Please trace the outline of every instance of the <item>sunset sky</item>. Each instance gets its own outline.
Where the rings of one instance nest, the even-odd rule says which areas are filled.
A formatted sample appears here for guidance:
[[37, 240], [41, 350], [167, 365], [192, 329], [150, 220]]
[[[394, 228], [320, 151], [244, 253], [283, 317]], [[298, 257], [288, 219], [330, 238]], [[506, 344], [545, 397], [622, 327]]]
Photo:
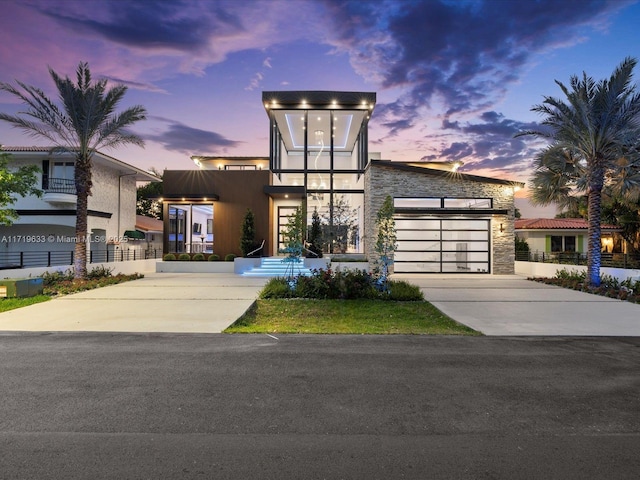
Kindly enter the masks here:
[[[129, 86], [123, 107], [139, 103], [148, 109], [148, 119], [134, 128], [146, 140], [146, 148], [128, 147], [104, 152], [141, 168], [195, 169], [189, 155], [268, 155], [268, 120], [261, 101], [262, 90], [325, 90], [377, 92], [377, 105], [370, 123], [370, 151], [381, 152], [383, 159], [404, 161], [433, 160], [463, 160], [463, 172], [527, 182], [533, 156], [541, 144], [533, 139], [512, 137], [520, 130], [534, 127], [538, 117], [529, 110], [546, 95], [561, 96], [554, 79], [568, 84], [570, 75], [585, 72], [598, 79], [607, 77], [626, 56], [640, 57], [640, 3], [636, 0], [381, 0], [377, 1], [285, 0], [261, 1], [129, 0], [0, 0], [0, 81], [13, 83], [15, 79], [40, 87], [55, 97], [47, 66], [64, 75], [74, 76], [79, 61], [88, 61], [93, 74]], [[47, 145], [0, 122], [0, 143], [8, 146]], [[21, 108], [7, 93], [0, 93], [0, 111], [16, 114]]]

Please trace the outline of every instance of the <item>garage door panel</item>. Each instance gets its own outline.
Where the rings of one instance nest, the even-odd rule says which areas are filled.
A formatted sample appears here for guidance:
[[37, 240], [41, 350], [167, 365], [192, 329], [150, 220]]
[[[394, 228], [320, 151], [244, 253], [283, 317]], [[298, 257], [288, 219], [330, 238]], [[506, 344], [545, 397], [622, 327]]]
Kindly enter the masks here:
[[394, 255], [394, 260], [400, 262], [440, 262], [440, 252], [416, 252], [396, 251]]
[[396, 230], [440, 230], [440, 221], [438, 220], [415, 218], [407, 219], [409, 218], [396, 218], [395, 221]]
[[467, 231], [472, 230], [476, 230], [487, 231], [487, 220], [467, 219], [460, 219], [452, 220], [442, 219], [442, 230], [462, 230]]
[[[441, 245], [439, 241], [402, 241], [402, 251], [440, 251], [440, 245]], [[400, 252], [400, 249], [395, 250]]]
[[442, 251], [455, 251], [459, 250], [472, 251], [488, 251], [489, 247], [489, 242], [446, 242], [442, 242]]
[[485, 229], [485, 231], [442, 231], [442, 240], [488, 240], [488, 233]]
[[396, 236], [398, 241], [409, 240], [440, 240], [440, 231], [419, 231], [409, 230], [407, 231], [396, 231]]
[[442, 260], [451, 262], [458, 261], [466, 262], [471, 261], [484, 262], [488, 262], [489, 258], [488, 252], [442, 252]]
[[440, 273], [440, 263], [430, 263], [418, 262], [402, 263], [398, 262], [394, 264], [394, 269], [396, 272], [409, 273]]
[[471, 262], [461, 263], [455, 262], [457, 263], [442, 263], [442, 273], [488, 273], [489, 271], [487, 263], [473, 263]]

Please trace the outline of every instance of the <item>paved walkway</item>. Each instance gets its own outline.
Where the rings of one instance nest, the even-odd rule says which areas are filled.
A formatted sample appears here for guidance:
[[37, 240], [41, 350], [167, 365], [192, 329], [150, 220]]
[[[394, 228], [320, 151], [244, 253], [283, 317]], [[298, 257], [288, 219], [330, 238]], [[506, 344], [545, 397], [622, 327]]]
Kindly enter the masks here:
[[142, 279], [57, 298], [50, 301], [6, 312], [0, 314], [0, 331], [86, 331], [143, 332], [219, 333], [241, 316], [250, 306], [267, 279], [263, 278], [245, 278], [234, 274], [146, 273]]
[[[121, 332], [213, 333], [220, 333], [248, 309], [267, 279], [243, 277], [233, 274], [148, 273], [143, 279], [66, 296], [42, 303], [0, 314], [0, 331], [86, 331]], [[503, 335], [640, 336], [640, 305], [532, 282], [518, 276], [420, 275], [404, 274], [393, 277], [407, 280], [420, 286], [427, 300], [449, 316], [487, 335]]]
[[520, 276], [422, 275], [394, 275], [395, 279], [404, 279], [421, 287], [426, 299], [452, 318], [487, 335], [560, 335], [583, 336], [640, 336], [640, 305], [530, 281]]

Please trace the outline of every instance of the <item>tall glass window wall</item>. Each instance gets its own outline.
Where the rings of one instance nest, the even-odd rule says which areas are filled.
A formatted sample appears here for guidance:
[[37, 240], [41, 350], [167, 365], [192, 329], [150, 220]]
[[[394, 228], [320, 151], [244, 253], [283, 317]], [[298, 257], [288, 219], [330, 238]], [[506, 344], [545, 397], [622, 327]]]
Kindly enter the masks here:
[[271, 168], [274, 173], [274, 185], [305, 186], [307, 203], [307, 222], [310, 227], [314, 210], [318, 212], [321, 220], [322, 248], [325, 253], [361, 253], [363, 249], [361, 237], [363, 231], [364, 199], [363, 170], [367, 160], [359, 158], [367, 153], [360, 146], [363, 121], [366, 129], [367, 110], [282, 110], [272, 111], [272, 126], [276, 139], [274, 144], [272, 139], [272, 163]]

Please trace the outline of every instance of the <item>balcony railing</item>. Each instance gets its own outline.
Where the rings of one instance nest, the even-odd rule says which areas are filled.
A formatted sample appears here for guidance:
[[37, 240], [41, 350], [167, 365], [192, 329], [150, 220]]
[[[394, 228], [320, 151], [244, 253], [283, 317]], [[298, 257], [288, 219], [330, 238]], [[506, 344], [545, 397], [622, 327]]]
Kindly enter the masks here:
[[67, 194], [76, 195], [75, 181], [67, 179], [61, 178], [50, 178], [52, 177], [43, 179], [43, 189], [45, 193], [60, 193]]
[[[570, 252], [530, 252], [516, 251], [516, 261], [521, 261], [578, 265], [587, 265], [587, 257], [586, 253]], [[608, 267], [632, 269], [636, 269], [640, 268], [640, 254], [606, 253], [601, 253], [601, 266]]]

